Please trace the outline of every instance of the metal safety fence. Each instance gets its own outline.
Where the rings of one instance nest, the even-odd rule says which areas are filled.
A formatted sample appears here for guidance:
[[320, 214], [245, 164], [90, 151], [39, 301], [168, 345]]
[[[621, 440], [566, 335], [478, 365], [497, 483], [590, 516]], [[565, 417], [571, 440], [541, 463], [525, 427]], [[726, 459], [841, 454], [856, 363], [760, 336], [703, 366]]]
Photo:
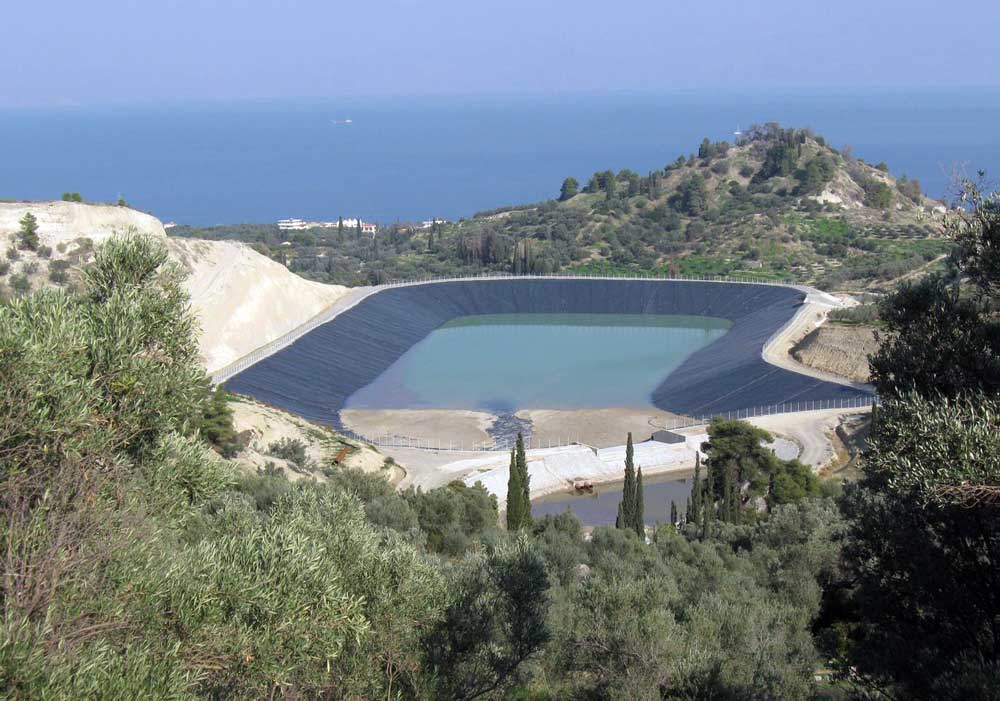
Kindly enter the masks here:
[[[828, 410], [863, 411], [878, 403], [876, 395], [857, 395], [838, 399], [792, 401], [723, 412], [707, 413], [696, 416], [680, 416], [667, 418], [662, 424], [650, 425], [651, 432], [655, 430], [676, 430], [708, 425], [712, 419], [741, 420], [784, 414]], [[337, 431], [349, 438], [380, 448], [407, 448], [434, 451], [475, 452], [508, 452], [514, 447], [517, 436], [470, 442], [437, 438], [416, 437], [392, 433], [365, 435], [338, 425]], [[581, 443], [580, 435], [540, 438], [529, 435], [525, 437], [525, 448], [530, 449], [557, 448]]]

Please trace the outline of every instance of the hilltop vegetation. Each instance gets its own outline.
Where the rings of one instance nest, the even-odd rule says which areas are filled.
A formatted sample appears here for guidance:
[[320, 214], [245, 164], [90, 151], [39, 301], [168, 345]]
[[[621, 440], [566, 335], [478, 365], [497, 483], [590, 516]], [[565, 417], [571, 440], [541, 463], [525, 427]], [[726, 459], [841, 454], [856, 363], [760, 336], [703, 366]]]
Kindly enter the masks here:
[[752, 128], [737, 144], [703, 141], [697, 151], [644, 175], [629, 170], [596, 172], [584, 185], [568, 177], [558, 189], [560, 198], [540, 203], [479, 213], [470, 219], [420, 230], [399, 224], [385, 228], [373, 238], [335, 229], [284, 232], [273, 225], [243, 225], [206, 228], [176, 227], [171, 234], [201, 238], [234, 238], [253, 243], [263, 252], [309, 279], [355, 285], [419, 276], [494, 271], [543, 273], [568, 270], [686, 275], [747, 275], [813, 284], [826, 288], [857, 289], [888, 282], [912, 271], [939, 263], [951, 247], [942, 230], [944, 206], [923, 196], [917, 180], [890, 177], [886, 164], [872, 166], [846, 152], [837, 152], [811, 131], [769, 124]]

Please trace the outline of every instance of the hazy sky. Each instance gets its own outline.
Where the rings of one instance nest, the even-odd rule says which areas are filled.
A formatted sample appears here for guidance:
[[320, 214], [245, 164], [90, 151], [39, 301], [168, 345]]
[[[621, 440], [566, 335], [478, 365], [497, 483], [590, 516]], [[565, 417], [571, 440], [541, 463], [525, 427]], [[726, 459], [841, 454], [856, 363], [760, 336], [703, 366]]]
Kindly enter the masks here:
[[0, 45], [0, 105], [26, 105], [219, 98], [316, 97], [454, 93], [763, 88], [768, 87], [997, 85], [1000, 80], [1000, 51], [995, 43], [1000, 11], [998, 0], [970, 0], [960, 5], [934, 0], [524, 0], [296, 0], [39, 0], [4, 4], [4, 38]]

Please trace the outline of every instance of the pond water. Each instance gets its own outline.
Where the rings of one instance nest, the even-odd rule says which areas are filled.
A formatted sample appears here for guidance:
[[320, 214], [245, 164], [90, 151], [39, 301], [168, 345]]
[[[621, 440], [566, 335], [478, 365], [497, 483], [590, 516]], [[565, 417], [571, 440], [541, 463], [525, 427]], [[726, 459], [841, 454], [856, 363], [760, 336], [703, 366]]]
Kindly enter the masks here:
[[[532, 514], [535, 518], [548, 514], [559, 514], [569, 509], [578, 517], [584, 526], [614, 525], [622, 495], [623, 482], [615, 482], [597, 486], [593, 494], [577, 493], [565, 493], [546, 496], [532, 503]], [[658, 523], [668, 523], [670, 519], [670, 505], [672, 500], [676, 503], [679, 513], [683, 513], [692, 488], [693, 474], [644, 477], [644, 516], [647, 525], [654, 526]]]
[[508, 412], [525, 408], [563, 409], [649, 406], [652, 391], [676, 368], [693, 353], [726, 334], [732, 322], [710, 317], [663, 315], [566, 314], [513, 314], [464, 316], [443, 325], [414, 346], [371, 383], [348, 398], [346, 408], [365, 409], [419, 408], [483, 410], [493, 412]]

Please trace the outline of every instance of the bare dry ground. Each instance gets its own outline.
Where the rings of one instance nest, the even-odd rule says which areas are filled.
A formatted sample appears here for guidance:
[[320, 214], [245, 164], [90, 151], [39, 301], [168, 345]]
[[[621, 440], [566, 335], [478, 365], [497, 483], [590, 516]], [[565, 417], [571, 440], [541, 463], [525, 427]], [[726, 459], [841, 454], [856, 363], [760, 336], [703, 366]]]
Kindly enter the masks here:
[[[8, 273], [0, 278], [0, 293], [4, 293], [12, 278], [22, 272], [27, 276], [32, 290], [57, 285], [49, 276], [50, 261], [61, 260], [69, 264], [65, 285], [73, 285], [79, 267], [93, 258], [94, 247], [115, 233], [133, 231], [164, 240], [172, 258], [189, 273], [185, 285], [200, 326], [199, 345], [205, 369], [212, 372], [305, 323], [346, 294], [348, 288], [308, 281], [242, 243], [227, 241], [206, 241], [168, 237], [162, 223], [153, 216], [122, 206], [57, 201], [0, 203], [0, 260], [10, 257], [12, 248], [17, 259], [10, 259]], [[17, 234], [21, 220], [28, 211], [37, 218], [40, 243], [46, 248], [45, 255], [17, 249]]]
[[[579, 442], [595, 447], [606, 447], [624, 444], [628, 433], [632, 432], [635, 440], [645, 440], [655, 431], [668, 425], [677, 415], [651, 407], [567, 410], [531, 409], [518, 411], [515, 416], [532, 424], [530, 448]], [[493, 442], [487, 431], [497, 416], [488, 413], [463, 410], [354, 410], [341, 411], [341, 419], [347, 427], [371, 439], [391, 438], [397, 441], [412, 438], [420, 439], [420, 446], [468, 449]]]
[[[263, 469], [269, 461], [281, 469], [290, 480], [311, 479], [322, 482], [327, 480], [322, 469], [332, 467], [335, 460], [345, 447], [349, 451], [341, 465], [347, 468], [359, 469], [365, 472], [383, 474], [392, 484], [397, 484], [406, 475], [399, 467], [386, 465], [385, 456], [370, 446], [347, 439], [326, 427], [310, 423], [296, 416], [239, 396], [229, 403], [234, 415], [234, 426], [237, 432], [246, 436], [249, 445], [234, 460], [239, 466], [251, 473]], [[287, 461], [269, 454], [269, 446], [283, 439], [300, 440], [305, 446], [307, 455], [312, 463], [311, 469], [303, 469], [290, 465]]]
[[467, 410], [413, 410], [401, 409], [385, 410], [345, 409], [340, 412], [341, 419], [345, 426], [370, 439], [383, 437], [397, 441], [414, 438], [421, 439], [421, 444], [468, 449], [492, 441], [487, 431], [496, 417], [490, 413]]
[[682, 417], [649, 406], [649, 408], [621, 408], [566, 410], [531, 409], [517, 412], [519, 418], [530, 420], [533, 426], [532, 435], [532, 444], [538, 447], [564, 444], [570, 442], [579, 442], [598, 448], [609, 447], [624, 444], [630, 431], [636, 442], [648, 439], [653, 432], [667, 426], [669, 422]]
[[794, 346], [790, 354], [799, 362], [812, 368], [844, 377], [856, 382], [867, 382], [869, 376], [868, 355], [875, 352], [877, 348], [873, 329], [868, 327], [832, 325], [828, 324], [814, 330]]

